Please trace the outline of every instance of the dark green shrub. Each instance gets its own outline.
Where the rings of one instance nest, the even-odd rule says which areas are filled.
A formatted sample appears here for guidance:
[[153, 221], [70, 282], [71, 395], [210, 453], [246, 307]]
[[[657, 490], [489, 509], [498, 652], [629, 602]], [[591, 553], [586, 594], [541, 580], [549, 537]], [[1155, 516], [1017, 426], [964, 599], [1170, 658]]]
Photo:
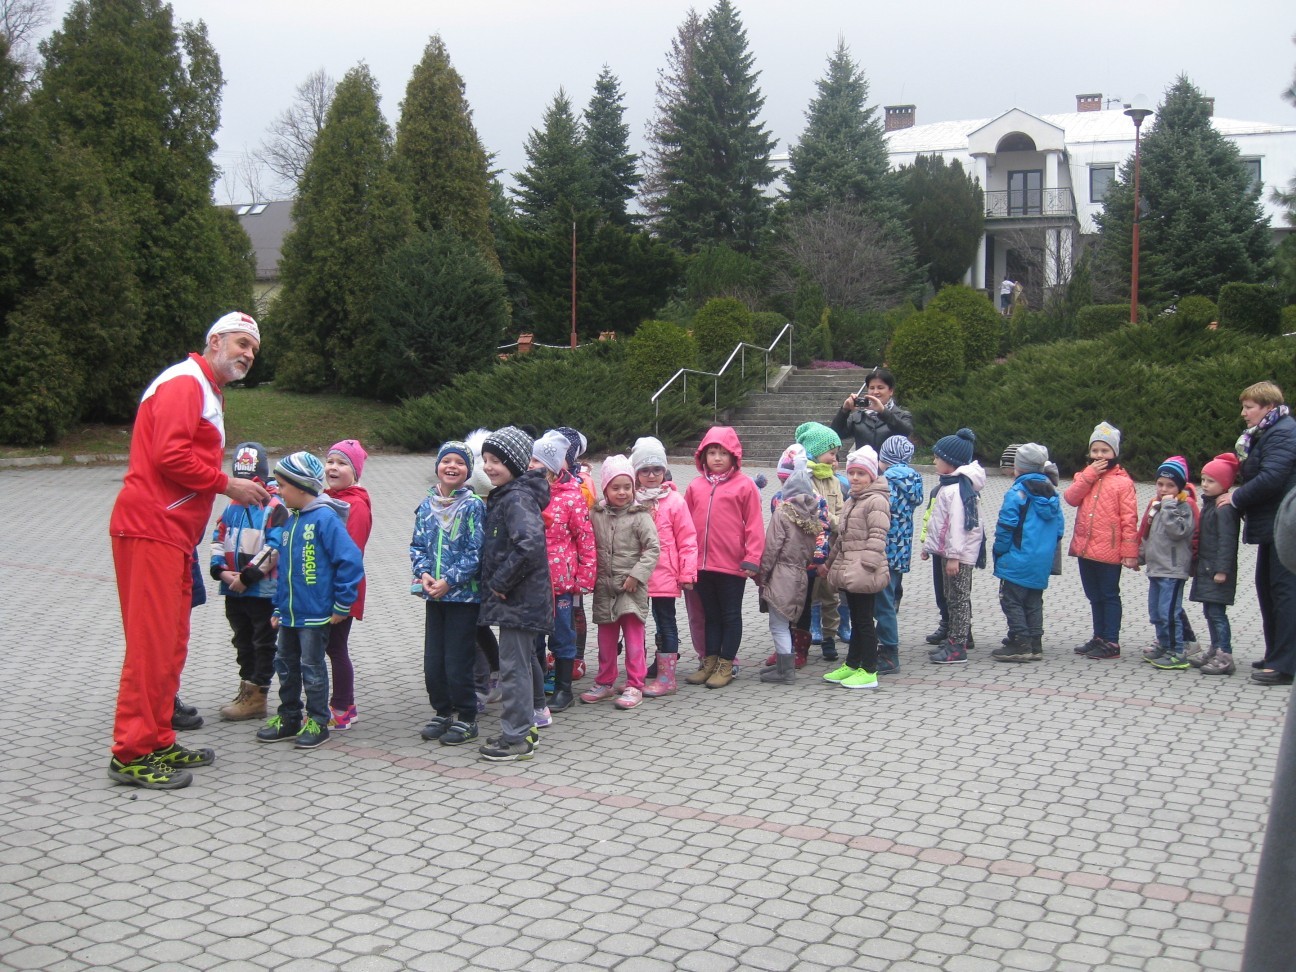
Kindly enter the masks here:
[[751, 313], [745, 305], [733, 298], [716, 298], [709, 300], [693, 317], [693, 333], [704, 369], [715, 370], [721, 366], [738, 343], [752, 339]]
[[668, 321], [651, 320], [643, 322], [626, 344], [627, 348], [628, 377], [634, 387], [654, 392], [679, 369], [695, 367], [698, 355], [697, 344], [693, 337], [678, 325]]
[[689, 259], [684, 273], [688, 297], [695, 306], [716, 297], [753, 297], [761, 291], [765, 273], [761, 264], [752, 257], [719, 244], [701, 249]]
[[[767, 349], [788, 322], [787, 318], [782, 314], [774, 312], [756, 312], [751, 315], [752, 343]], [[779, 346], [784, 348], [784, 343], [789, 339], [786, 334]], [[786, 357], [786, 348], [783, 353]]]
[[[578, 428], [588, 437], [591, 452], [624, 451], [639, 437], [654, 428], [654, 409], [649, 392], [628, 392], [629, 355], [623, 342], [606, 342], [571, 351], [540, 349], [527, 355], [516, 355], [483, 371], [461, 375], [435, 393], [406, 401], [391, 417], [382, 432], [383, 440], [419, 452], [433, 451], [446, 438], [460, 438], [477, 427], [495, 428], [522, 420], [540, 429], [566, 425]], [[661, 397], [660, 436], [668, 445], [697, 435], [712, 417], [710, 381], [701, 389], [690, 381], [687, 401], [683, 400], [683, 388], [677, 383]]]
[[833, 314], [834, 350], [838, 360], [849, 361], [862, 367], [872, 367], [883, 362], [886, 348], [892, 337], [892, 320], [885, 312], [876, 311], [836, 310]]
[[1268, 285], [1237, 283], [1230, 283], [1222, 286], [1219, 297], [1219, 322], [1221, 327], [1264, 335], [1275, 335], [1280, 333], [1282, 317], [1282, 299], [1277, 289]]
[[966, 368], [972, 369], [991, 362], [999, 354], [1006, 321], [996, 310], [984, 293], [966, 286], [951, 284], [943, 287], [928, 305], [928, 309], [945, 314], [953, 318], [962, 330]]
[[1025, 347], [1005, 363], [971, 372], [959, 388], [942, 390], [925, 398], [906, 394], [905, 405], [914, 411], [917, 433], [928, 442], [963, 424], [976, 429], [980, 454], [991, 456], [1001, 453], [1006, 445], [1028, 439], [1044, 443], [1067, 475], [1084, 463], [1089, 433], [1097, 422], [1105, 419], [1123, 430], [1121, 462], [1138, 478], [1150, 479], [1167, 455], [1186, 455], [1195, 473], [1211, 457], [1232, 447], [1240, 430], [1236, 394], [1263, 375], [1284, 387], [1296, 387], [1296, 361], [1291, 340], [1266, 338], [1225, 331], [1200, 331], [1171, 342], [1157, 325], [1142, 324], [1124, 327], [1096, 339]]
[[1204, 329], [1209, 323], [1218, 321], [1218, 308], [1215, 303], [1206, 297], [1198, 295], [1190, 295], [1179, 300], [1176, 306], [1175, 319], [1182, 325], [1185, 330], [1197, 330]]
[[1284, 335], [1296, 333], [1296, 305], [1289, 305], [1281, 309], [1281, 330]]
[[887, 361], [905, 395], [906, 402], [926, 396], [955, 384], [964, 372], [965, 353], [963, 332], [955, 319], [932, 309], [914, 315], [898, 327], [888, 349]]
[[1037, 311], [1027, 309], [1014, 313], [1008, 321], [1009, 346], [1014, 351], [1031, 344], [1044, 344], [1075, 337], [1075, 319], [1066, 317], [1061, 307], [1051, 306]]
[[9, 330], [0, 344], [0, 388], [5, 392], [0, 398], [0, 442], [18, 445], [52, 444], [70, 429], [77, 416], [77, 403], [81, 389], [81, 382], [71, 356], [63, 347], [58, 333], [42, 319], [19, 309], [11, 314], [8, 321]]
[[1077, 314], [1076, 325], [1076, 336], [1081, 339], [1091, 339], [1114, 331], [1129, 324], [1129, 304], [1111, 304], [1109, 305], [1091, 305], [1080, 309]]

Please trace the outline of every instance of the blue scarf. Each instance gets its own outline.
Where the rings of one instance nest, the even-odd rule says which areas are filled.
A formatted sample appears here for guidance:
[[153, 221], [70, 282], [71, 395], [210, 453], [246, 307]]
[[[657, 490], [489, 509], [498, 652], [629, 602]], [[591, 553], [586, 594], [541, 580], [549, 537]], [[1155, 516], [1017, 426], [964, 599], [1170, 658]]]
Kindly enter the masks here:
[[975, 529], [979, 524], [979, 508], [978, 495], [968, 477], [957, 474], [941, 475], [936, 492], [946, 486], [958, 484], [964, 512], [965, 529]]

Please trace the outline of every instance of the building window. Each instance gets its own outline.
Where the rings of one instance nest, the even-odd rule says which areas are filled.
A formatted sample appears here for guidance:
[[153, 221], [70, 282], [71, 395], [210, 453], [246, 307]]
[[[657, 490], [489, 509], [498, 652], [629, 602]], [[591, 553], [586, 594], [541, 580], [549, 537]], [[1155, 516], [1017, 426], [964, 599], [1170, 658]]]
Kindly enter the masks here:
[[1249, 186], [1252, 188], [1259, 188], [1263, 186], [1261, 162], [1260, 158], [1243, 158], [1241, 161], [1249, 176]]
[[1090, 165], [1089, 170], [1090, 203], [1104, 203], [1111, 184], [1115, 178], [1115, 165]]
[[1041, 215], [1043, 206], [1042, 191], [1042, 170], [1022, 170], [1008, 172], [1008, 216]]

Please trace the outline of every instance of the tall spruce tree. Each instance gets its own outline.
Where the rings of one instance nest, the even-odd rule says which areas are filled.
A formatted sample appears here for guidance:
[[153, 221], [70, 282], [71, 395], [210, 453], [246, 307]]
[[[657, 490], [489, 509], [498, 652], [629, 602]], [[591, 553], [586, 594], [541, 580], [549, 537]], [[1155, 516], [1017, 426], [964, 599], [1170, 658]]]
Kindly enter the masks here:
[[822, 211], [831, 203], [845, 203], [866, 211], [893, 208], [896, 185], [886, 178], [890, 164], [882, 125], [875, 115], [875, 108], [867, 104], [869, 88], [864, 72], [853, 58], [843, 39], [828, 60], [826, 75], [816, 82], [817, 93], [808, 107], [806, 127], [797, 144], [790, 148], [785, 196], [793, 214]]
[[594, 186], [590, 158], [583, 145], [583, 133], [566, 92], [560, 88], [544, 115], [541, 128], [533, 129], [525, 143], [527, 165], [523, 171], [516, 174], [515, 204], [521, 224], [528, 230], [543, 231], [555, 220], [569, 226], [573, 214], [594, 208]]
[[284, 240], [281, 263], [282, 290], [273, 314], [281, 329], [276, 379], [289, 388], [309, 391], [332, 387], [360, 396], [374, 393], [379, 383], [378, 356], [372, 343], [379, 337], [373, 325], [373, 302], [386, 256], [408, 240], [414, 229], [413, 211], [406, 190], [394, 171], [392, 133], [380, 110], [377, 84], [366, 64], [350, 69], [339, 83], [324, 126], [318, 137], [293, 207], [294, 228]]
[[668, 183], [668, 174], [678, 153], [679, 138], [674, 125], [674, 118], [684, 99], [694, 67], [695, 55], [702, 33], [702, 21], [694, 9], [690, 8], [672, 40], [666, 56], [666, 66], [658, 71], [653, 115], [646, 127], [648, 149], [643, 158], [643, 179], [640, 185], [640, 202], [650, 218], [658, 217]]
[[626, 204], [634, 197], [640, 178], [637, 168], [638, 155], [629, 151], [629, 128], [623, 121], [625, 107], [620, 82], [605, 64], [596, 80], [594, 93], [584, 113], [584, 146], [590, 162], [593, 204], [613, 223], [623, 226], [631, 224]]
[[464, 92], [464, 81], [452, 65], [441, 36], [434, 35], [426, 45], [423, 57], [410, 78], [397, 127], [395, 152], [408, 186], [419, 230], [450, 230], [477, 244], [493, 263], [496, 259], [490, 224], [490, 194], [487, 155], [480, 142]]
[[212, 159], [223, 83], [218, 59], [201, 23], [175, 25], [170, 5], [156, 0], [75, 0], [60, 27], [41, 47], [45, 65], [32, 100], [49, 154], [47, 166], [51, 203], [38, 226], [41, 278], [23, 300], [27, 322], [40, 318], [66, 348], [79, 352], [79, 415], [119, 421], [132, 417], [140, 391], [159, 368], [199, 345], [207, 325], [222, 311], [251, 305], [250, 245], [241, 230], [235, 235], [210, 199], [216, 173]]
[[744, 253], [754, 250], [763, 237], [772, 201], [762, 191], [775, 177], [769, 158], [775, 143], [758, 117], [764, 104], [743, 24], [730, 0], [719, 0], [706, 17], [685, 83], [684, 98], [674, 106], [663, 134], [666, 156], [661, 174], [665, 184], [656, 229], [663, 239], [688, 253], [710, 243], [722, 243]]
[[[1178, 296], [1199, 295], [1216, 298], [1222, 285], [1231, 282], [1259, 283], [1269, 277], [1273, 252], [1271, 230], [1259, 201], [1261, 186], [1253, 184], [1235, 146], [1211, 125], [1211, 106], [1186, 76], [1180, 76], [1167, 92], [1141, 142], [1140, 192], [1143, 202], [1140, 236], [1140, 302], [1155, 306], [1168, 304]], [[1095, 218], [1100, 230], [1100, 273], [1117, 293], [1128, 295], [1132, 245], [1134, 159], [1131, 155], [1108, 190], [1103, 209]]]
[[940, 155], [918, 155], [912, 165], [902, 167], [896, 175], [917, 260], [933, 289], [938, 290], [945, 284], [960, 282], [974, 260], [984, 228], [984, 194], [976, 179], [964, 171], [959, 160], [955, 159], [948, 163]]

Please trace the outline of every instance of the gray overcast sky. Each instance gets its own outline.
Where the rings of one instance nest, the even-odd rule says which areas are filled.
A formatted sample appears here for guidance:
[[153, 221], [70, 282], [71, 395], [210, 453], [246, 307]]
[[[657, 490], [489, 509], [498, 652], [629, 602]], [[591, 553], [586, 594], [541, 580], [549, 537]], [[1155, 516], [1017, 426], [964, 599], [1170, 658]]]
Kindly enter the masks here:
[[[1126, 99], [1143, 92], [1155, 103], [1180, 72], [1215, 99], [1217, 115], [1296, 125], [1296, 110], [1280, 98], [1296, 66], [1296, 10], [1290, 0], [1093, 0], [1066, 3], [1012, 0], [981, 4], [950, 0], [737, 0], [766, 101], [763, 119], [782, 151], [800, 135], [807, 105], [840, 34], [869, 78], [871, 104], [916, 103], [918, 123], [993, 116], [1013, 106], [1039, 113], [1074, 111], [1076, 93], [1095, 92]], [[634, 148], [641, 149], [644, 126], [652, 110], [656, 77], [677, 26], [691, 5], [704, 15], [710, 4], [683, 0], [361, 0], [171, 0], [178, 20], [205, 20], [226, 79], [217, 163], [228, 167], [261, 141], [268, 123], [291, 102], [296, 85], [321, 66], [336, 79], [363, 60], [379, 80], [385, 114], [394, 124], [409, 76], [431, 34], [440, 33], [461, 76], [480, 137], [508, 174], [525, 165], [523, 142], [560, 86], [583, 108], [604, 62], [621, 78]], [[59, 20], [70, 4], [55, 0]]]

